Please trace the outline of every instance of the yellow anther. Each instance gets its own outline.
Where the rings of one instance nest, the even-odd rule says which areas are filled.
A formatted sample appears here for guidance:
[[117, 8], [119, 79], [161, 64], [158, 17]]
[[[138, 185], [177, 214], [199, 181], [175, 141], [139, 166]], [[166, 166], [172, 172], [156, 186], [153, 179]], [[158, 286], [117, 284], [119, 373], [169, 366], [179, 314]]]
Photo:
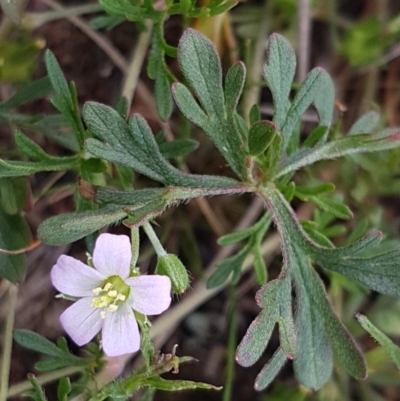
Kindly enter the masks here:
[[114, 312], [118, 309], [118, 305], [112, 304], [113, 305], [109, 305], [107, 309], [107, 312]]
[[97, 287], [97, 288], [92, 289], [93, 294], [98, 295], [103, 291], [101, 287]]
[[113, 286], [112, 285], [109, 281], [104, 287], [104, 289], [103, 287], [104, 291], [106, 291], [111, 290], [109, 289]]
[[100, 317], [103, 319], [105, 319], [107, 312], [104, 310], [103, 309], [100, 313]]
[[118, 294], [119, 293], [115, 290], [110, 290], [112, 291], [108, 291], [107, 295], [111, 297], [116, 298]]
[[122, 294], [118, 294], [116, 298], [116, 299], [120, 301], [124, 301], [126, 300], [126, 296]]

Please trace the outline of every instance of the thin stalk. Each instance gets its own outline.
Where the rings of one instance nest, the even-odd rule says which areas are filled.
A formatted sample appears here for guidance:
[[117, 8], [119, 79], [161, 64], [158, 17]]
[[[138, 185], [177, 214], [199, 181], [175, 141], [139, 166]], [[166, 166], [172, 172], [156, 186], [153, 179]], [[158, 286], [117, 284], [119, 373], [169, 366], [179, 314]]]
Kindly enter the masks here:
[[49, 22], [61, 19], [88, 14], [95, 13], [103, 10], [102, 5], [94, 3], [92, 4], [87, 4], [69, 7], [58, 10], [52, 11], [38, 12], [26, 13], [22, 20], [22, 25], [30, 29], [36, 29], [45, 24]]
[[131, 229], [131, 244], [132, 254], [131, 265], [136, 266], [139, 257], [140, 245], [140, 241], [139, 228], [136, 227]]
[[6, 401], [7, 397], [8, 390], [10, 369], [12, 348], [13, 335], [12, 333], [13, 331], [15, 315], [17, 299], [18, 289], [14, 284], [8, 283], [9, 287], [5, 304], [7, 304], [8, 310], [6, 317], [4, 332], [3, 348], [1, 368], [0, 375], [0, 401]]
[[298, 5], [298, 57], [299, 61], [298, 66], [298, 75], [297, 77], [299, 82], [302, 82], [305, 78], [309, 70], [310, 56], [310, 44], [311, 22], [310, 4], [310, 0], [299, 0]]
[[[78, 373], [84, 370], [86, 368], [82, 367], [73, 366], [75, 367], [69, 367], [62, 369], [43, 374], [36, 377], [37, 381], [42, 385], [49, 383], [67, 376], [70, 376]], [[8, 391], [7, 397], [11, 397], [24, 392], [31, 389], [32, 385], [30, 381], [27, 380], [17, 384], [10, 387]]]
[[243, 98], [243, 115], [247, 123], [249, 122], [249, 113], [251, 108], [254, 104], [258, 104], [261, 88], [259, 84], [262, 71], [262, 67], [264, 60], [267, 41], [270, 25], [270, 20], [269, 15], [273, 4], [273, 0], [269, 0], [265, 2], [265, 6], [263, 12], [263, 16], [258, 31], [258, 35], [254, 45], [254, 49], [252, 54], [251, 61], [247, 66], [248, 68], [248, 72], [246, 82], [246, 89]]
[[158, 257], [162, 257], [167, 256], [167, 252], [166, 252], [153, 228], [149, 222], [147, 220], [147, 222], [143, 224], [143, 228], [150, 241], [151, 242]]
[[235, 352], [237, 344], [237, 300], [236, 287], [229, 285], [229, 296], [230, 300], [229, 313], [229, 318], [227, 355], [226, 376], [224, 389], [223, 394], [222, 401], [230, 401], [232, 397], [233, 386], [235, 374]]
[[140, 34], [138, 39], [137, 44], [134, 50], [127, 70], [127, 74], [121, 92], [121, 96], [127, 98], [128, 109], [128, 113], [130, 108], [138, 82], [140, 73], [143, 65], [152, 34], [153, 22], [151, 21], [146, 21], [146, 30]]

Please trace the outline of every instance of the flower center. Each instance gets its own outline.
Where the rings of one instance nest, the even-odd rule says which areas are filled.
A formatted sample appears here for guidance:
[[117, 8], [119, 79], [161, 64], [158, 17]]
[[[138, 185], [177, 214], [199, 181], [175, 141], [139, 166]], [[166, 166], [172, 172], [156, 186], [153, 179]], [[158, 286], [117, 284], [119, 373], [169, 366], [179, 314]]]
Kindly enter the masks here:
[[93, 298], [91, 302], [91, 307], [101, 309], [100, 315], [103, 320], [108, 312], [115, 312], [118, 308], [120, 304], [126, 300], [130, 293], [130, 287], [125, 283], [121, 277], [116, 275], [108, 278], [102, 283], [100, 287], [95, 288], [91, 291], [97, 296]]

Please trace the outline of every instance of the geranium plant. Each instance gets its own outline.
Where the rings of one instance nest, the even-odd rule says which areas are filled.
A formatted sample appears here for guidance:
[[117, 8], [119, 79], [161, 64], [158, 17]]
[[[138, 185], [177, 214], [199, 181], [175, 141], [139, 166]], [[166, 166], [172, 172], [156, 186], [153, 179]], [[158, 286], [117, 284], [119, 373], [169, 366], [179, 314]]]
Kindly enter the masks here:
[[[322, 275], [340, 274], [372, 290], [395, 297], [400, 297], [400, 248], [384, 252], [378, 247], [383, 233], [375, 231], [356, 236], [356, 240], [343, 246], [335, 246], [331, 236], [313, 221], [300, 222], [291, 204], [292, 200], [314, 203], [317, 209], [337, 219], [347, 219], [353, 216], [348, 206], [332, 195], [336, 187], [328, 182], [302, 186], [295, 180], [295, 173], [319, 162], [362, 153], [387, 151], [400, 146], [400, 136], [397, 131], [376, 129], [376, 118], [361, 117], [346, 134], [336, 130], [333, 138], [334, 86], [328, 73], [319, 67], [311, 70], [294, 95], [292, 91], [297, 59], [288, 40], [278, 34], [270, 35], [263, 77], [273, 97], [274, 109], [272, 121], [262, 119], [257, 104], [247, 113], [242, 114], [239, 104], [246, 79], [246, 65], [240, 61], [232, 65], [224, 76], [219, 56], [212, 42], [200, 32], [189, 28], [183, 33], [177, 49], [167, 45], [162, 37], [162, 25], [169, 14], [180, 13], [186, 16], [212, 15], [230, 8], [234, 3], [213, 1], [208, 8], [196, 8], [193, 2], [167, 3], [165, 10], [159, 11], [146, 2], [142, 5], [123, 0], [113, 1], [102, 0], [101, 4], [112, 17], [140, 21], [151, 19], [155, 24], [148, 74], [155, 80], [157, 108], [161, 119], [168, 119], [173, 111], [173, 100], [184, 117], [207, 134], [231, 168], [230, 176], [190, 174], [169, 160], [172, 147], [162, 146], [143, 116], [129, 113], [126, 102], [122, 101], [116, 107], [87, 101], [80, 114], [75, 86], [67, 83], [54, 55], [48, 50], [45, 57], [48, 76], [0, 106], [13, 107], [35, 99], [52, 90], [52, 103], [70, 128], [69, 145], [74, 152], [72, 156], [55, 157], [48, 154], [23, 133], [23, 123], [15, 135], [16, 144], [24, 160], [0, 160], [0, 180], [9, 187], [22, 185], [20, 179], [42, 171], [72, 170], [77, 176], [76, 211], [47, 218], [40, 226], [37, 234], [43, 243], [56, 246], [86, 238], [89, 253], [87, 263], [62, 254], [51, 270], [52, 283], [60, 293], [75, 302], [60, 317], [63, 328], [77, 345], [82, 346], [97, 338], [99, 342], [89, 344], [86, 359], [72, 355], [62, 340], [56, 345], [30, 332], [16, 330], [15, 341], [52, 357], [41, 368], [52, 369], [75, 366], [85, 373], [86, 397], [93, 401], [127, 399], [141, 387], [169, 391], [200, 388], [217, 389], [213, 385], [182, 380], [164, 380], [160, 375], [171, 370], [177, 371], [180, 364], [192, 358], [158, 354], [152, 345], [149, 316], [161, 314], [170, 306], [171, 292], [180, 296], [190, 289], [188, 273], [177, 255], [166, 253], [151, 224], [168, 208], [196, 198], [249, 193], [262, 200], [265, 209], [257, 222], [243, 230], [221, 236], [219, 245], [239, 244], [237, 252], [219, 263], [207, 283], [209, 291], [227, 284], [236, 287], [242, 276], [244, 263], [250, 256], [259, 288], [255, 298], [260, 311], [238, 345], [235, 356], [237, 363], [245, 367], [254, 365], [263, 354], [275, 329], [279, 332], [279, 347], [255, 379], [255, 389], [264, 391], [288, 361], [292, 361], [297, 381], [306, 388], [318, 390], [330, 379], [335, 363], [355, 379], [367, 378], [367, 368], [362, 351], [333, 308]], [[107, 384], [105, 380], [97, 391], [91, 384], [102, 364], [102, 353], [110, 357], [136, 352], [140, 349], [144, 357], [144, 366], [125, 378]], [[275, 227], [279, 234], [283, 260], [280, 275], [268, 281], [268, 270], [261, 249], [265, 236]], [[19, 228], [10, 230], [14, 239], [3, 244], [24, 247], [29, 240], [28, 230], [18, 207], [11, 214], [2, 206], [0, 210], [6, 226]], [[142, 275], [137, 265], [139, 250], [139, 228], [143, 228], [155, 251], [157, 259], [156, 274]], [[317, 112], [319, 124], [305, 140], [300, 136], [299, 123], [311, 105]], [[15, 270], [13, 256], [8, 256], [0, 270], [3, 277], [15, 283], [25, 276], [21, 262]], [[185, 83], [178, 82], [166, 66], [165, 55], [177, 57]], [[174, 143], [173, 156], [182, 156], [198, 145], [188, 140]], [[123, 224], [131, 232], [132, 244], [127, 236], [102, 233], [109, 225]], [[393, 346], [360, 314], [360, 322], [393, 351]], [[154, 181], [147, 187], [135, 185], [133, 172]], [[33, 398], [42, 399], [41, 390], [35, 378], [30, 377], [34, 388]], [[61, 381], [60, 390], [66, 398], [72, 388]], [[115, 173], [112, 181], [108, 173], [112, 167]], [[35, 90], [39, 87], [44, 91], [38, 95]]]

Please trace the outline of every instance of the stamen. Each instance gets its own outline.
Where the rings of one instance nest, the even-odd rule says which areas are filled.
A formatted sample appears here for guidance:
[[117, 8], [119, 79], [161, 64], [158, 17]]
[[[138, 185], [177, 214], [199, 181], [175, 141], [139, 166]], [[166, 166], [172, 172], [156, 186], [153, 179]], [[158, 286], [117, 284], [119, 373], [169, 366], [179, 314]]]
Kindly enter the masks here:
[[119, 293], [115, 290], [110, 290], [112, 291], [108, 291], [107, 295], [111, 297], [116, 298], [118, 294]]
[[107, 312], [114, 312], [118, 309], [118, 305], [112, 304], [113, 305], [109, 305], [107, 309]]
[[93, 289], [92, 290], [93, 294], [95, 295], [99, 295], [103, 290], [101, 287], [97, 287]]
[[100, 313], [100, 317], [103, 319], [105, 319], [107, 312], [108, 311], [102, 310]]
[[106, 291], [110, 290], [111, 286], [112, 288], [112, 283], [108, 282], [104, 287], [104, 291]]
[[117, 300], [124, 301], [126, 300], [126, 296], [122, 294], [118, 294], [116, 298]]

